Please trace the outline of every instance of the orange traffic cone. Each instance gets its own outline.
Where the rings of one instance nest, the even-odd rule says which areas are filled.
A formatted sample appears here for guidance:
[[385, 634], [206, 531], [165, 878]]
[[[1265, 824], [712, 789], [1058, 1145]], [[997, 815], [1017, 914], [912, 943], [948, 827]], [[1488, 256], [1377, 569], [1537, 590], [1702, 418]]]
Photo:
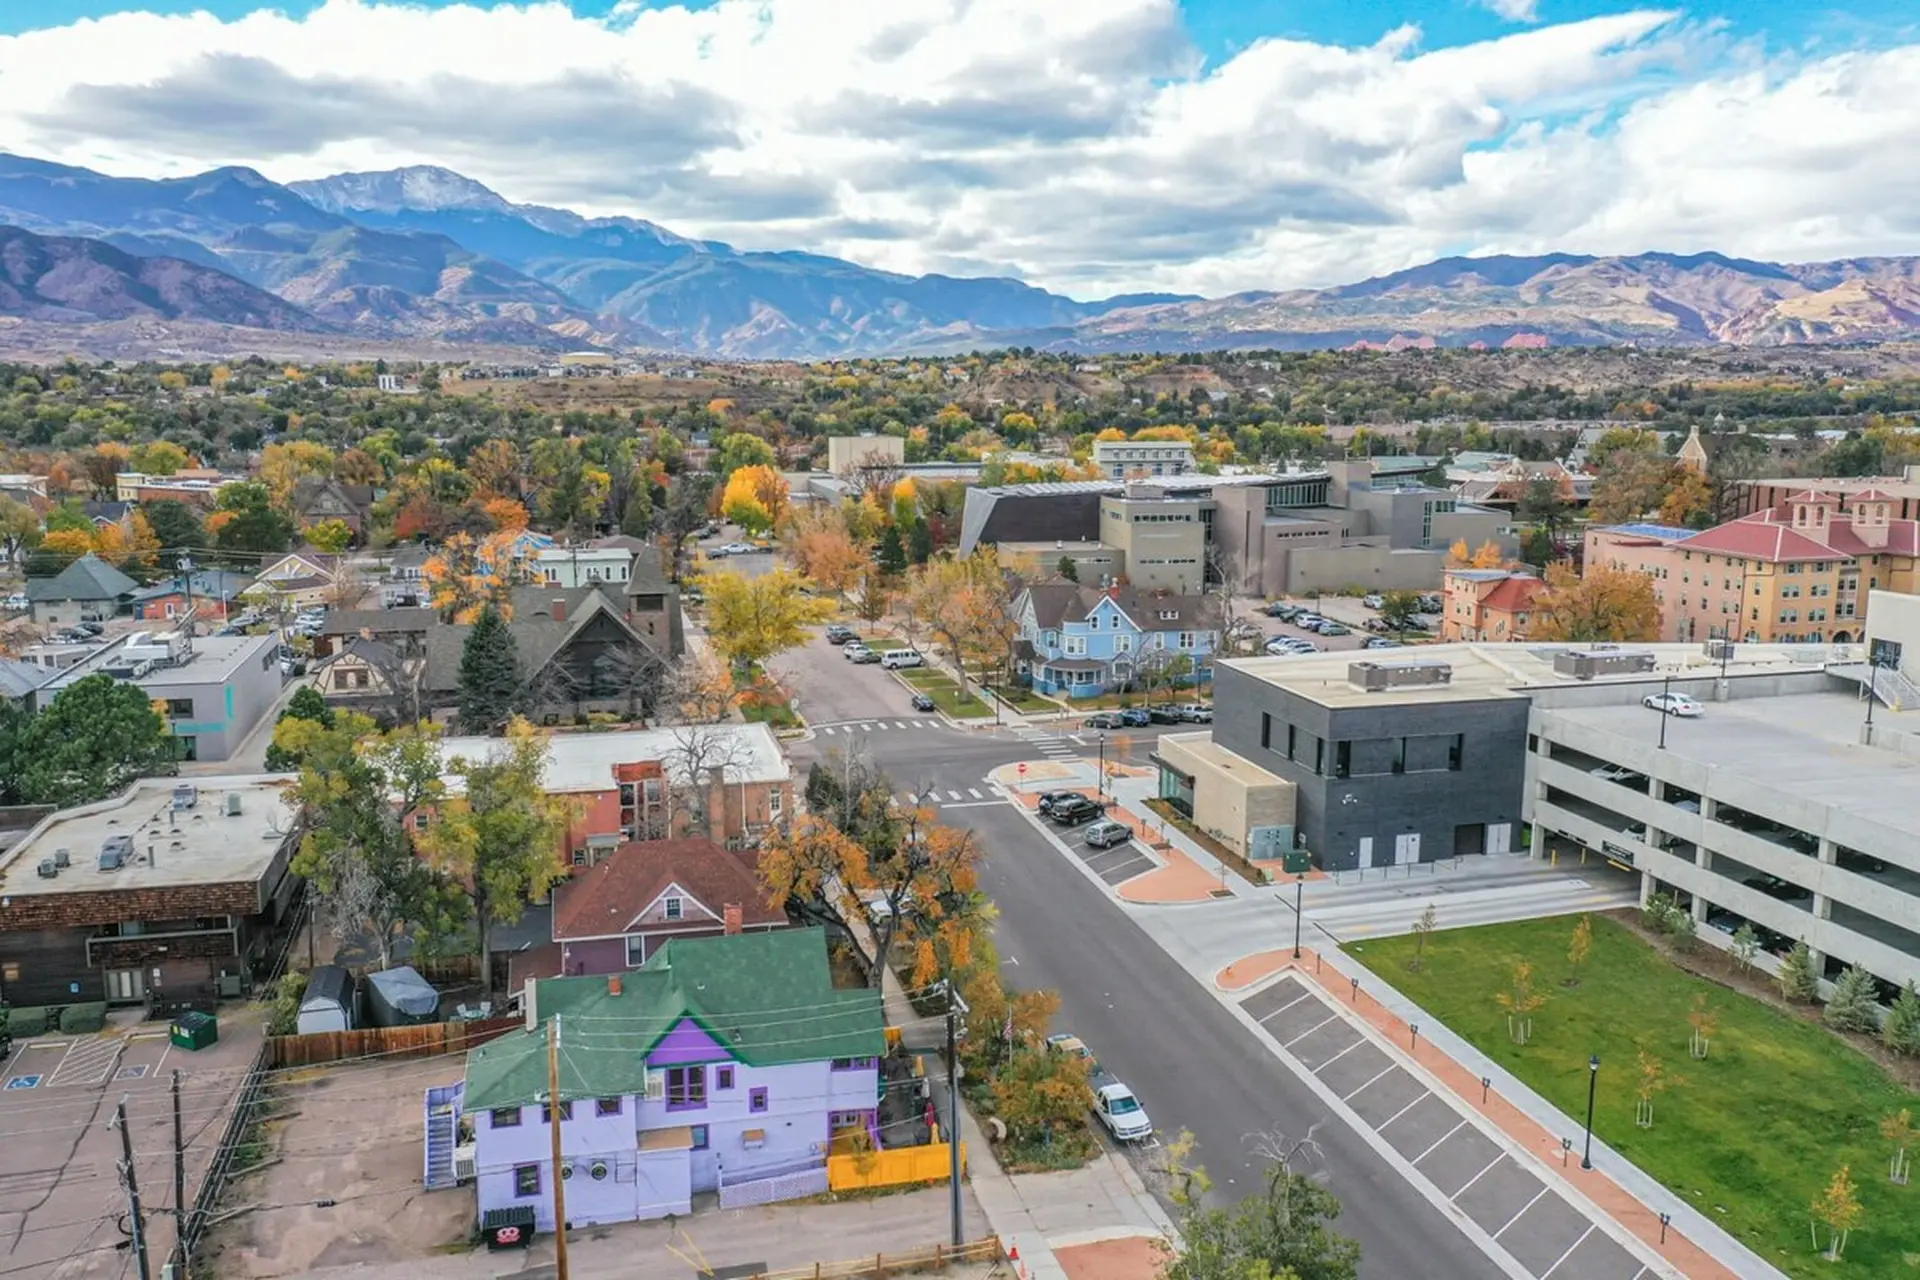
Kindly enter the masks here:
[[1020, 1257], [1016, 1241], [1010, 1238], [1007, 1257], [1008, 1261], [1016, 1263], [1020, 1261]]

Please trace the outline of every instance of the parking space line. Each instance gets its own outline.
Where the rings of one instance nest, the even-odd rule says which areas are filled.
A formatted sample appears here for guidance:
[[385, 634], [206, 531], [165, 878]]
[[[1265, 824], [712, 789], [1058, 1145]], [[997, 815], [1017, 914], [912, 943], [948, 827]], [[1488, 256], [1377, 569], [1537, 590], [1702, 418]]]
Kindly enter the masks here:
[[1505, 1230], [1509, 1228], [1535, 1204], [1538, 1200], [1547, 1194], [1549, 1188], [1544, 1184], [1537, 1193], [1497, 1231], [1492, 1234], [1497, 1239]]
[[1586, 1239], [1597, 1228], [1597, 1224], [1590, 1222], [1588, 1228], [1566, 1251], [1552, 1266], [1540, 1274], [1540, 1280], [1546, 1280]]
[[1304, 992], [1287, 1004], [1272, 1011], [1259, 1020], [1263, 1023], [1269, 1018], [1276, 1016], [1311, 996], [1312, 992]]
[[1505, 1152], [1496, 1155], [1492, 1161], [1450, 1197], [1450, 1199], [1456, 1201], [1482, 1177], [1505, 1158]]
[[1283, 1048], [1288, 1047], [1316, 1031], [1328, 1023], [1333, 1021], [1339, 1016], [1336, 1012], [1328, 1016], [1293, 1038], [1283, 1043]]
[[1389, 1065], [1350, 1093], [1342, 1096], [1342, 1102], [1348, 1101], [1387, 1074], [1395, 1069], [1397, 1063], [1389, 1062]]
[[1456, 1125], [1417, 1157], [1411, 1160], [1410, 1163], [1416, 1165], [1449, 1139], [1468, 1123], [1463, 1116]]
[[1382, 1134], [1385, 1128], [1410, 1110], [1421, 1101], [1431, 1095], [1430, 1091], [1423, 1090], [1420, 1095], [1400, 1110], [1379, 1125], [1374, 1127], [1376, 1134]]
[[1337, 1053], [1314, 1069], [1317, 1074], [1346, 1054], [1366, 1043], [1366, 1038], [1362, 1035], [1346, 1048]]

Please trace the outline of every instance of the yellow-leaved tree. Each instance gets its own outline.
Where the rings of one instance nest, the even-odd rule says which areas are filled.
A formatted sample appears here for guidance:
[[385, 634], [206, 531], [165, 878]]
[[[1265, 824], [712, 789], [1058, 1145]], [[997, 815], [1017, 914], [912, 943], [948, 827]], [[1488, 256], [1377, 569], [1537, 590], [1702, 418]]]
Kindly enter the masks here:
[[738, 468], [729, 476], [721, 498], [721, 514], [750, 534], [763, 534], [774, 527], [785, 513], [789, 498], [788, 485], [770, 465], [754, 464]]
[[1568, 564], [1558, 563], [1546, 568], [1543, 589], [1534, 597], [1529, 635], [1533, 640], [1581, 643], [1654, 641], [1659, 638], [1662, 620], [1651, 577], [1642, 574], [1590, 564], [1583, 577]]
[[699, 576], [693, 581], [706, 596], [707, 628], [713, 647], [730, 663], [738, 667], [765, 663], [771, 657], [806, 642], [806, 627], [826, 620], [832, 612], [829, 601], [805, 593], [803, 579], [785, 568], [752, 578], [730, 571], [714, 571]]
[[512, 557], [514, 533], [502, 530], [477, 541], [467, 533], [455, 534], [422, 566], [422, 577], [428, 588], [429, 603], [446, 622], [467, 623], [474, 621], [486, 605], [491, 604], [508, 620], [511, 616], [511, 590], [519, 570]]

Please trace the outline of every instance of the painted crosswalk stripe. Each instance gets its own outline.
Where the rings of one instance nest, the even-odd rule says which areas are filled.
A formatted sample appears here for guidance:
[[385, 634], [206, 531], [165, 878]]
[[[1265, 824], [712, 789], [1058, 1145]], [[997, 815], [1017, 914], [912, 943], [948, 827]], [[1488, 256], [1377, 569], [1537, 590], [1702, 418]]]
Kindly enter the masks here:
[[949, 790], [947, 794], [949, 801], [958, 801], [964, 798], [959, 791]]
[[968, 788], [968, 795], [974, 799], [983, 799], [981, 791], [976, 788]]
[[894, 728], [905, 729], [909, 727], [906, 723], [896, 721], [892, 724]]

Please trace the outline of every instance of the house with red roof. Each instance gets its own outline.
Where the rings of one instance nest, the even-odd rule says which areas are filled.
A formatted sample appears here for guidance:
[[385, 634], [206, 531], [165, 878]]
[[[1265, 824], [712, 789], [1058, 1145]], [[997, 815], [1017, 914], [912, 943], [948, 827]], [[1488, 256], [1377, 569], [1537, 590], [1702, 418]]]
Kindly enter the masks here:
[[1544, 589], [1544, 581], [1528, 573], [1501, 569], [1449, 568], [1444, 575], [1442, 637], [1445, 642], [1471, 641], [1504, 642], [1526, 640], [1535, 597]]

